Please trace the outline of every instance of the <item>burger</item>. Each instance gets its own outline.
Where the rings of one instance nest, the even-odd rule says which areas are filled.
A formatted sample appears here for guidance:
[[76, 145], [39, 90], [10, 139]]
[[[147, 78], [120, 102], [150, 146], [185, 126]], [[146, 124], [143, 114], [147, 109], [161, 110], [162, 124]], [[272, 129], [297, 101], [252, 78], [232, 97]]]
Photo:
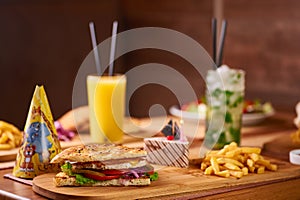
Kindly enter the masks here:
[[64, 186], [145, 186], [150, 185], [151, 181], [157, 180], [158, 176], [157, 172], [154, 172], [154, 168], [146, 161], [146, 151], [136, 148], [131, 148], [120, 145], [110, 144], [91, 144], [87, 145], [82, 145], [68, 148], [55, 156], [50, 162], [61, 166], [61, 170], [53, 179], [55, 185], [59, 187]]

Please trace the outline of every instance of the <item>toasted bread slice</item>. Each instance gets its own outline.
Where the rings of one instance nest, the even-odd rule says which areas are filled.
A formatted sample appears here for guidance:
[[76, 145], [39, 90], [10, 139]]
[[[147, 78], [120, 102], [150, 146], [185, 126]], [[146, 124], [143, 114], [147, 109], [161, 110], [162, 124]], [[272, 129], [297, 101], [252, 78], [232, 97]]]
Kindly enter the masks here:
[[51, 161], [51, 163], [63, 163], [66, 161], [76, 162], [80, 162], [105, 161], [114, 159], [135, 158], [146, 156], [146, 151], [145, 151], [141, 149], [125, 147], [126, 146], [111, 144], [90, 144], [88, 145], [82, 145], [68, 148], [63, 151], [55, 156]]

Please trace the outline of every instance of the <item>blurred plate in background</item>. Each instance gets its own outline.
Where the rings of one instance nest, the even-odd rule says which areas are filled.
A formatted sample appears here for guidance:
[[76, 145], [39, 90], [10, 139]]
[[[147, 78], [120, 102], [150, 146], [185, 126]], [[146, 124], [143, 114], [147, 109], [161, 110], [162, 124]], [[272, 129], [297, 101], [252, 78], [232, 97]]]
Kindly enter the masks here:
[[[178, 106], [172, 106], [169, 110], [170, 114], [177, 117], [182, 118], [185, 120], [198, 121], [204, 124], [205, 122], [205, 114], [196, 112], [184, 111], [178, 108]], [[243, 114], [242, 121], [243, 125], [249, 126], [252, 125], [256, 125], [262, 122], [267, 118], [272, 116], [276, 113], [273, 111], [271, 111], [267, 113], [247, 113]]]

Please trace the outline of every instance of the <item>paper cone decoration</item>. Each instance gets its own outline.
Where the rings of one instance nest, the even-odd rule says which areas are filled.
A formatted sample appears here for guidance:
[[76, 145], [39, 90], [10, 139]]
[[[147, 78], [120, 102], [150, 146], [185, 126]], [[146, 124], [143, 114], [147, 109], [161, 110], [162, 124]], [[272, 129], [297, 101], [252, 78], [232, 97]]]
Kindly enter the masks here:
[[45, 91], [43, 86], [36, 86], [31, 103], [29, 111], [24, 129], [24, 141], [19, 151], [17, 156], [15, 165], [13, 169], [13, 175], [17, 177], [24, 178], [33, 178], [38, 175], [43, 173], [56, 171], [59, 167], [49, 163], [52, 158], [61, 151], [61, 149], [50, 108]]

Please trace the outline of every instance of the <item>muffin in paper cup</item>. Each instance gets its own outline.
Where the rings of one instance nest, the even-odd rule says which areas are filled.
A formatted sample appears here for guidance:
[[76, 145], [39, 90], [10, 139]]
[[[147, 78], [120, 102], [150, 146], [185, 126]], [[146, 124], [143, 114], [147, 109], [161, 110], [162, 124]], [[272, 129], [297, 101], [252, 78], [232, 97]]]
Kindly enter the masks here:
[[31, 103], [26, 122], [24, 129], [24, 140], [22, 146], [21, 146], [17, 155], [15, 165], [13, 169], [13, 175], [17, 177], [31, 179], [38, 175], [49, 172], [55, 172], [59, 170], [59, 166], [50, 164], [50, 160], [56, 155], [61, 152], [61, 148], [57, 133], [54, 125], [54, 121], [51, 112], [50, 108], [45, 91], [43, 86], [36, 86]]

